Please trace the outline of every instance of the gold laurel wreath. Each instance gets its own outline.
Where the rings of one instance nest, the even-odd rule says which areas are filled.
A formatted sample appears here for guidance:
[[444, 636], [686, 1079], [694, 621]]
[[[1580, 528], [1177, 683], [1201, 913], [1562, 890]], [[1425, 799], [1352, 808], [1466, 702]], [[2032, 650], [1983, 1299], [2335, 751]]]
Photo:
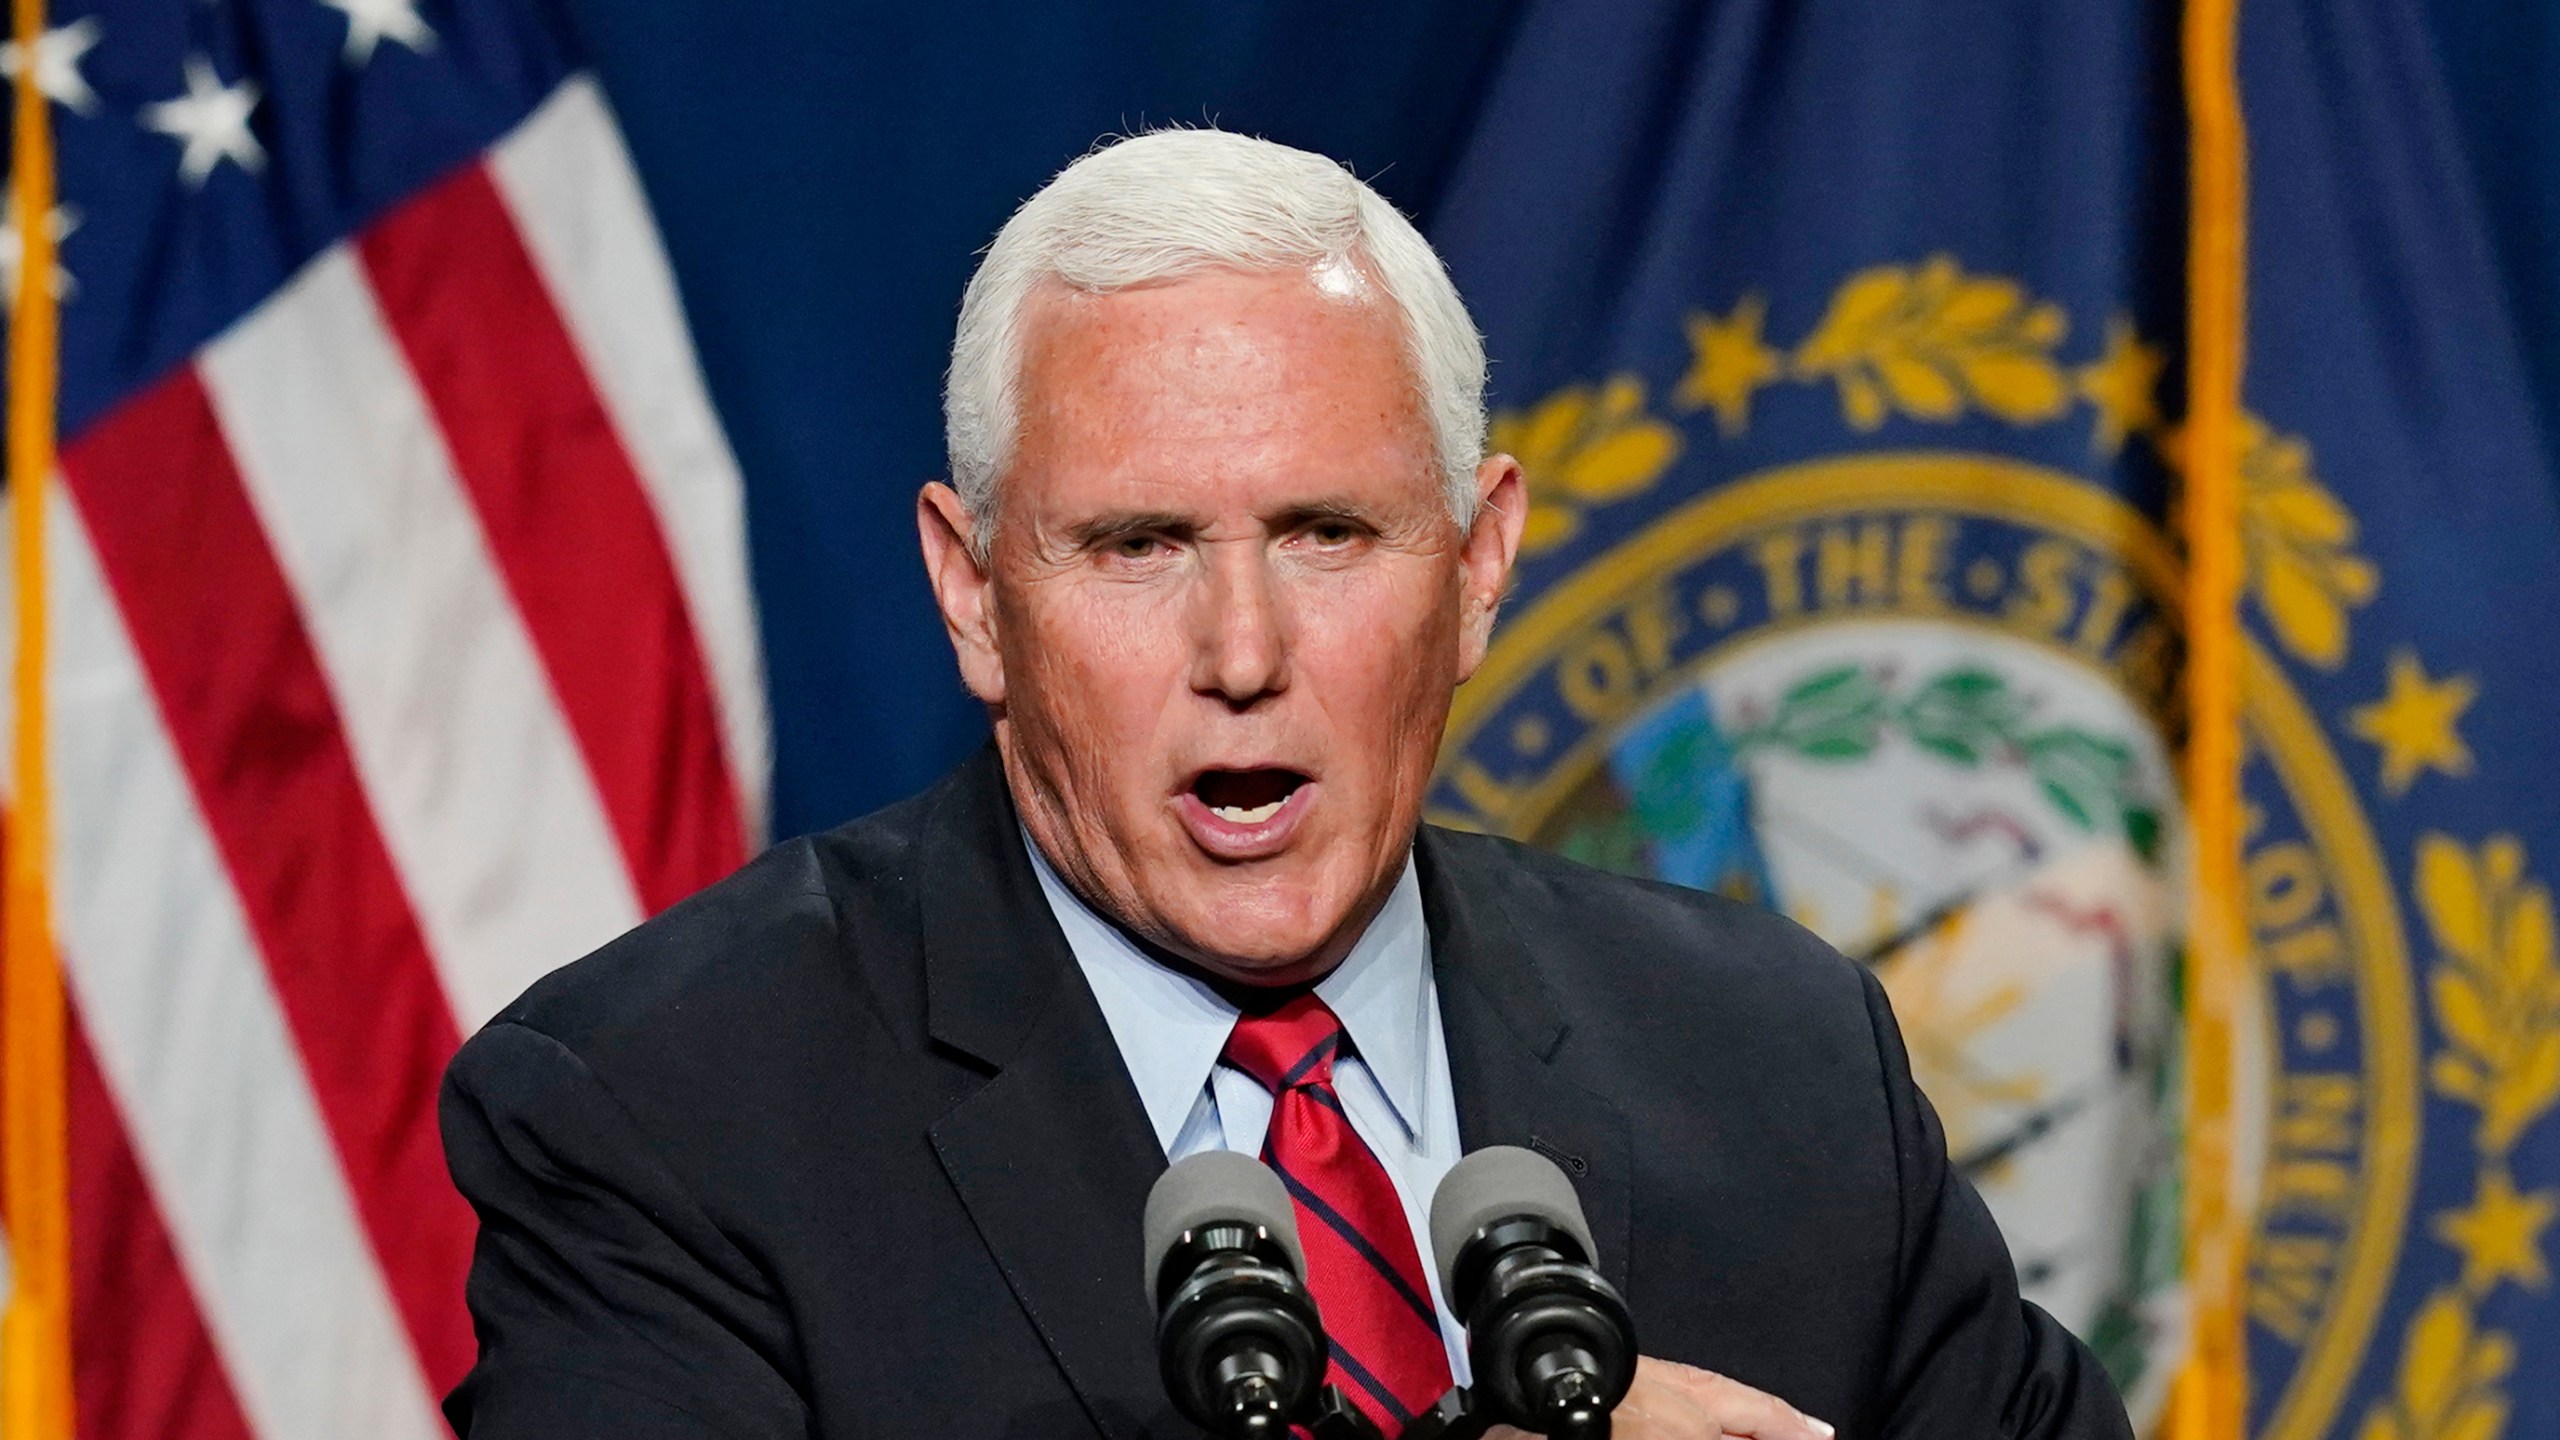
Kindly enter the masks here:
[[[1852, 429], [1871, 432], [1892, 417], [1944, 424], [1978, 413], [2024, 428], [2062, 420], [2084, 399], [2097, 414], [2092, 446], [2111, 455], [2127, 436], [2142, 438], [2176, 466], [2184, 437], [2160, 418], [2155, 398], [2161, 362], [2120, 317], [2109, 325], [2102, 354], [2068, 366], [2056, 354], [2072, 329], [2066, 310], [2006, 278], [1966, 273], [1952, 255], [1936, 254], [1918, 263], [1870, 266], [1841, 283], [1812, 332], [1790, 349], [1771, 348], [1759, 336], [1768, 308], [1760, 295], [1746, 296], [1727, 317], [1693, 314], [1686, 325], [1697, 363], [1673, 390], [1672, 407], [1685, 414], [1711, 408], [1727, 438], [1746, 431], [1751, 397], [1758, 389], [1787, 381], [1831, 384]], [[2298, 661], [2333, 670], [2348, 657], [2352, 612], [2378, 593], [2379, 571], [2357, 551], [2358, 525], [2351, 511], [2318, 480], [2309, 444], [2249, 414], [2240, 432], [2243, 542], [2250, 593], [2279, 644]], [[1532, 499], [1522, 551], [1532, 557], [1561, 547], [1580, 533], [1588, 513], [1649, 491], [1684, 450], [1683, 430], [1648, 412], [1645, 382], [1624, 372], [1599, 385], [1569, 385], [1527, 408], [1496, 413], [1490, 443], [1521, 461]]]
[[2471, 1306], [2459, 1291], [2445, 1291], [2427, 1301], [2412, 1320], [2397, 1375], [2395, 1392], [2369, 1410], [2357, 1440], [2497, 1440], [2504, 1432], [2510, 1404], [2501, 1386], [2513, 1368], [2514, 1340], [2503, 1332], [2475, 1330]]
[[2310, 448], [2301, 438], [2277, 435], [2256, 415], [2241, 417], [2242, 532], [2249, 579], [2255, 597], [2282, 642], [2296, 656], [2334, 670], [2348, 652], [2348, 610], [2371, 601], [2378, 589], [2378, 571], [2352, 549], [2359, 529], [2353, 515], [2312, 473]]
[[1929, 421], [1953, 421], [1974, 407], [2015, 424], [2034, 424], [2057, 418], [2068, 406], [2072, 391], [2052, 353], [2068, 332], [2068, 319], [2058, 304], [2032, 301], [2019, 284], [2007, 279], [1965, 275], [1952, 256], [1939, 253], [1917, 266], [1881, 265], [1856, 273], [1838, 289], [1825, 316], [1794, 354], [1790, 372], [1798, 379], [1828, 378], [1836, 384], [1847, 423], [1861, 431], [1875, 430], [1893, 411]]
[[1630, 374], [1619, 374], [1597, 388], [1585, 385], [1567, 386], [1525, 412], [1501, 412], [1492, 417], [1488, 441], [1492, 450], [1511, 454], [1522, 466], [1531, 501], [1522, 540], [1522, 552], [1533, 555], [1566, 543], [1579, 529], [1585, 508], [1625, 499], [1648, 489], [1680, 454], [1684, 440], [1678, 428], [1646, 414], [1644, 382]]
[[[2560, 958], [2555, 958], [2553, 908], [2548, 888], [2527, 878], [2524, 848], [2512, 835], [2493, 835], [2474, 852], [2447, 835], [2422, 835], [2415, 856], [2414, 888], [2439, 953], [2429, 976], [2429, 997], [2445, 1042], [2428, 1069], [2433, 1088], [2477, 1108], [2475, 1208], [2492, 1195], [2514, 1199], [2508, 1164], [2518, 1139], [2560, 1099]], [[2409, 1323], [2394, 1392], [2369, 1410], [2358, 1440], [2497, 1440], [2505, 1431], [2510, 1403], [2503, 1389], [2516, 1357], [2512, 1335], [2476, 1324], [2477, 1307], [2508, 1276], [2502, 1269], [2476, 1273], [2466, 1257], [2465, 1275], [2431, 1295]], [[2548, 1204], [2549, 1192], [2527, 1198]]]
[[[2279, 434], [2254, 413], [2243, 413], [2238, 436], [2242, 538], [2249, 592], [2285, 649], [2296, 658], [2330, 670], [2342, 665], [2349, 651], [2350, 611], [2371, 601], [2380, 588], [2377, 568], [2354, 550], [2360, 529], [2351, 511], [2316, 478], [2310, 446], [2301, 437]], [[2183, 469], [2183, 432], [2158, 437], [2163, 453]]]
[[2513, 836], [2492, 836], [2475, 856], [2444, 835], [2423, 836], [2417, 852], [2416, 890], [2441, 954], [2430, 976], [2430, 996], [2447, 1042], [2428, 1070], [2434, 1089], [2479, 1109], [2477, 1148], [2485, 1155], [2505, 1155], [2527, 1127], [2560, 1100], [2560, 963], [2555, 962], [2552, 898], [2542, 885], [2523, 879], [2524, 849]]

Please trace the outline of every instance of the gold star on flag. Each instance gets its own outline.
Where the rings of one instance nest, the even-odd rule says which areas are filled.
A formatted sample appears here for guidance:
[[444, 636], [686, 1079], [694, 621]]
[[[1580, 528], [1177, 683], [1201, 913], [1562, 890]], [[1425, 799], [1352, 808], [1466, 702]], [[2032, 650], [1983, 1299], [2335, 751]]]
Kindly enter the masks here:
[[2381, 749], [2383, 787], [2394, 797], [2404, 794], [2422, 771], [2431, 767], [2455, 778], [2471, 774], [2474, 758], [2455, 727], [2477, 694], [2476, 682], [2461, 674], [2430, 681], [2414, 651], [2403, 649], [2391, 657], [2385, 697], [2350, 712], [2350, 728]]
[[1675, 390], [1674, 401], [1683, 410], [1714, 408], [1721, 434], [1738, 435], [1747, 427], [1750, 403], [1757, 390], [1779, 378], [1783, 357], [1763, 343], [1762, 332], [1766, 309], [1765, 297], [1754, 294], [1745, 296], [1730, 315], [1721, 319], [1694, 311], [1684, 322], [1694, 362]]
[[2119, 316], [2109, 321], [2106, 349], [2100, 357], [2074, 371], [2077, 390], [2096, 410], [2095, 448], [2104, 455], [2115, 455], [2128, 435], [2152, 433], [2162, 422], [2155, 394], [2166, 362], [2160, 351], [2141, 342], [2130, 322]]
[[2470, 1208], [2437, 1215], [2433, 1227], [2435, 1235], [2463, 1255], [2463, 1286], [2478, 1295], [2501, 1281], [2510, 1277], [2535, 1292], [2547, 1287], [2550, 1276], [2540, 1250], [2540, 1234], [2560, 1211], [2560, 1192], [2542, 1191], [2519, 1195], [2502, 1169], [2490, 1168], [2482, 1176], [2479, 1192]]

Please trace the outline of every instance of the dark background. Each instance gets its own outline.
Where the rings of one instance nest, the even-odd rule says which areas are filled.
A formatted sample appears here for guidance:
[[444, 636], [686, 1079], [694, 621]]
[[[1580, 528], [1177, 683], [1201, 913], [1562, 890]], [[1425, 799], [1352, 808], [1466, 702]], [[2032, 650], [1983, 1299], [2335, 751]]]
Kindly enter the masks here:
[[[912, 493], [942, 469], [939, 383], [958, 299], [974, 257], [1018, 201], [1099, 138], [1152, 124], [1213, 122], [1344, 158], [1428, 228], [1446, 175], [1527, 0], [1377, 0], [1358, 6], [1274, 0], [1180, 4], [1131, 0], [1010, 0], [962, 7], [790, 0], [728, 6], [571, 0], [573, 18], [618, 110], [676, 269], [709, 385], [743, 469], [774, 723], [774, 834], [820, 829], [916, 790], [983, 737], [984, 718], [959, 686], [915, 556]], [[2490, 222], [2494, 257], [2535, 383], [2546, 449], [2560, 426], [2560, 9], [2545, 0], [2430, 0], [2426, 17]]]

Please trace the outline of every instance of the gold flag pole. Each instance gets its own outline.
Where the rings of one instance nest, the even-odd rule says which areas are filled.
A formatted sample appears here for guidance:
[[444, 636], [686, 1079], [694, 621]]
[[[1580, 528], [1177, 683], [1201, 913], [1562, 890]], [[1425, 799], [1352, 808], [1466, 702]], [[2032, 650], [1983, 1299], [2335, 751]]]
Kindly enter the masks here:
[[2241, 636], [2238, 609], [2242, 579], [2239, 443], [2245, 340], [2246, 147], [2237, 70], [2237, 0], [2187, 0], [2182, 22], [2183, 78], [2190, 137], [2187, 381], [2181, 517], [2188, 562], [2185, 590], [2189, 724], [2185, 779], [2196, 859], [2186, 1002], [2188, 1073], [2185, 1172], [2185, 1258], [2192, 1319], [2191, 1351], [2172, 1396], [2168, 1429], [2171, 1440], [2241, 1440], [2246, 1421], [2246, 1361], [2241, 1304], [2247, 1216], [2235, 1213], [2233, 1163], [2234, 1016], [2249, 962], [2241, 910]]
[[[66, 1002], [51, 937], [47, 880], [50, 831], [43, 678], [46, 667], [44, 524], [46, 494], [55, 466], [57, 333], [54, 159], [47, 100], [35, 86], [36, 65], [17, 67], [10, 193], [20, 238], [21, 262], [9, 333], [7, 463], [15, 606], [13, 804], [0, 865], [0, 1107], [0, 1214], [7, 1226], [12, 1282], [6, 1310], [0, 1313], [0, 1440], [71, 1440], [73, 1431], [66, 1085]], [[14, 34], [22, 55], [33, 56], [45, 28], [44, 0], [14, 0]]]

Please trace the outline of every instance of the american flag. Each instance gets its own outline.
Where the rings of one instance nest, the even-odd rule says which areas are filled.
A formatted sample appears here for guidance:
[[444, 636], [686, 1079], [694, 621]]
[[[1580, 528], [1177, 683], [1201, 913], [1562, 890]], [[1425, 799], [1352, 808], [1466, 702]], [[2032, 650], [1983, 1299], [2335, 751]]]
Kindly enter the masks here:
[[536, 977], [735, 867], [761, 834], [768, 734], [734, 460], [701, 384], [668, 268], [610, 111], [551, 11], [517, 0], [123, 0], [55, 7], [40, 37], [0, 56], [50, 101], [61, 199], [48, 215], [10, 214], [0, 258], [16, 267], [30, 225], [59, 238], [60, 470], [44, 519], [52, 931], [67, 988], [71, 1341], [81, 1440], [402, 1440], [444, 1433], [434, 1404], [473, 1355], [461, 1294], [474, 1220], [445, 1177], [433, 1110], [438, 1075], [458, 1041]]

